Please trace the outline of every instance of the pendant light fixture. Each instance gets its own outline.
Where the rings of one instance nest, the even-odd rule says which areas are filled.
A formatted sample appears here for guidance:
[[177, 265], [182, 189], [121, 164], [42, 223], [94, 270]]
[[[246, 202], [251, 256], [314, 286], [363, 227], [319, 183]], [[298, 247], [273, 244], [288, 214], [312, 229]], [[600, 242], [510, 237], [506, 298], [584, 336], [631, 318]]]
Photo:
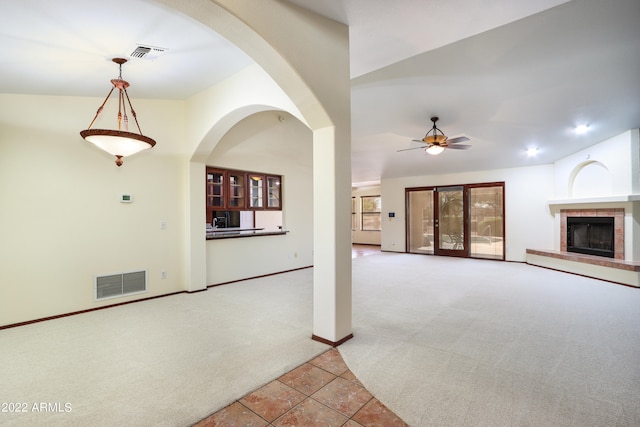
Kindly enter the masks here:
[[[122, 65], [128, 61], [122, 58], [115, 58], [111, 61], [119, 65], [119, 74], [118, 78], [110, 80], [113, 86], [105, 99], [97, 111], [91, 123], [88, 128], [80, 132], [80, 135], [87, 141], [116, 157], [115, 165], [120, 166], [123, 164], [123, 157], [129, 156], [146, 149], [152, 148], [156, 144], [155, 140], [142, 134], [135, 111], [132, 106], [127, 90], [129, 83], [122, 79]], [[118, 89], [118, 98], [117, 130], [99, 129], [91, 129], [115, 89]], [[139, 133], [129, 132], [128, 123], [127, 104], [134, 119], [138, 132]]]

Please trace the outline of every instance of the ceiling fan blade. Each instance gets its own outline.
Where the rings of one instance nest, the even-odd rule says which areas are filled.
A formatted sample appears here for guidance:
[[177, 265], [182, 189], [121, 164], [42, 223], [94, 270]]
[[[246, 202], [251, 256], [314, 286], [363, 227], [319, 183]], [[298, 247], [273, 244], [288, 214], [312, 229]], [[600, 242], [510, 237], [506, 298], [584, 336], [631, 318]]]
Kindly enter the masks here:
[[426, 143], [422, 140], [413, 139], [412, 142], [416, 142], [424, 144]]
[[405, 149], [397, 150], [397, 152], [413, 150], [418, 149], [425, 149], [429, 147], [425, 145], [425, 146], [416, 147], [410, 148]]
[[469, 141], [469, 138], [465, 137], [466, 136], [462, 136], [460, 137], [448, 139], [446, 141], [447, 144], [455, 144], [461, 142]]
[[471, 145], [449, 145], [445, 147], [448, 149], [468, 149], [472, 147]]

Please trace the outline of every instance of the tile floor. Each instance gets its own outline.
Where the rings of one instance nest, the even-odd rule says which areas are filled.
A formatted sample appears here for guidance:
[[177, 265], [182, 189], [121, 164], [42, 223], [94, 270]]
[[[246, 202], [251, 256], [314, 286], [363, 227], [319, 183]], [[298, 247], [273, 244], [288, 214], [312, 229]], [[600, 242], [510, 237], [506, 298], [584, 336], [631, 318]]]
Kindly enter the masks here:
[[331, 349], [206, 418], [193, 426], [195, 427], [230, 426], [255, 427], [274, 426], [299, 426], [303, 427], [324, 426], [366, 427], [373, 426], [387, 427], [407, 425], [366, 390], [349, 369], [337, 349]]
[[[274, 426], [292, 426], [311, 427], [315, 426], [376, 427], [406, 426], [406, 424], [367, 391], [347, 367], [337, 349], [331, 349], [317, 357], [195, 424], [194, 427], [204, 427], [223, 426], [227, 427]], [[380, 252], [380, 246], [362, 245], [352, 245], [352, 257], [365, 256]]]

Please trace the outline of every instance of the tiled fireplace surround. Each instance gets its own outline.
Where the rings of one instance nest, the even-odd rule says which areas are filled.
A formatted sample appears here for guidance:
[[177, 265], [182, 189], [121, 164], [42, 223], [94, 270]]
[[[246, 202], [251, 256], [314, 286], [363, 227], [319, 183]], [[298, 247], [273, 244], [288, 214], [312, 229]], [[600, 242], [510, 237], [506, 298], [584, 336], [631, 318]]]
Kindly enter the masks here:
[[624, 208], [616, 208], [600, 209], [595, 208], [591, 209], [562, 209], [560, 212], [560, 252], [567, 252], [567, 217], [614, 217], [614, 259], [619, 260], [624, 260]]
[[[560, 241], [559, 250], [547, 250], [527, 249], [527, 263], [539, 266], [591, 277], [626, 285], [640, 287], [640, 262], [625, 260], [625, 234], [629, 239], [630, 229], [625, 233], [625, 208], [608, 207], [604, 208], [569, 207], [559, 211]], [[579, 217], [577, 216], [608, 217], [614, 217], [614, 258], [567, 252], [567, 217]]]

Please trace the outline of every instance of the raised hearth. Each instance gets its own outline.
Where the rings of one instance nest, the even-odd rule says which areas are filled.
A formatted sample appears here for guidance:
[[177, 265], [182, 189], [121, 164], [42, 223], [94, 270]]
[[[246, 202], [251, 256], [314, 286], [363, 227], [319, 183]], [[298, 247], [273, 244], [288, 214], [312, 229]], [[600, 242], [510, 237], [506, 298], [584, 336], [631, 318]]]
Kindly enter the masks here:
[[558, 251], [526, 249], [527, 263], [533, 265], [576, 274], [617, 283], [636, 287], [640, 287], [640, 262], [635, 262], [582, 254]]

